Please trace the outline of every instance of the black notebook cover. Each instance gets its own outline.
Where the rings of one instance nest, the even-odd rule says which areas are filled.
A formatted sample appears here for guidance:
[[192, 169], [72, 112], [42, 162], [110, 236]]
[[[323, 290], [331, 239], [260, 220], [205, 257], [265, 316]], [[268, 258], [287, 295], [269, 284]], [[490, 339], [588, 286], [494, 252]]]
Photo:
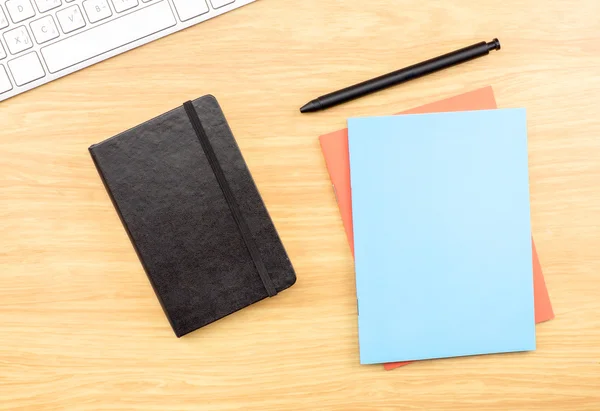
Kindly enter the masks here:
[[175, 333], [179, 337], [294, 285], [296, 278], [293, 268], [220, 107], [215, 97], [208, 95], [186, 104], [93, 146], [89, 150], [107, 190]]

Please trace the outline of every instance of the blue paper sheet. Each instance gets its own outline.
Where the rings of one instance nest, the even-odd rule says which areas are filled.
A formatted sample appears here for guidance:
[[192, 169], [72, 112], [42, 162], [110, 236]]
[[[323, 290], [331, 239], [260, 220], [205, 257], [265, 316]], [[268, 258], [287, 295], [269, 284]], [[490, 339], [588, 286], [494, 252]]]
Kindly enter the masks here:
[[359, 332], [360, 362], [366, 364], [506, 352], [535, 350], [535, 341], [526, 113], [523, 108], [348, 119], [357, 291], [359, 310]]

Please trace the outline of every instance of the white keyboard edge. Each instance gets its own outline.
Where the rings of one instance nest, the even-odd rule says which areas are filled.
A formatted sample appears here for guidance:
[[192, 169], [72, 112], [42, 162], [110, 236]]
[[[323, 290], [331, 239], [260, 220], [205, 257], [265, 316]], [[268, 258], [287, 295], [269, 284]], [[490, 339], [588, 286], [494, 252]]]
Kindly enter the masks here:
[[[16, 86], [13, 80], [13, 89], [7, 92], [0, 94], [0, 102], [4, 101], [80, 70], [118, 55], [143, 45], [154, 41], [231, 11], [257, 1], [255, 0], [236, 0], [233, 4], [216, 9], [211, 9], [209, 13], [196, 17], [184, 22], [180, 22], [175, 8], [173, 4], [170, 0], [162, 0], [149, 3], [142, 8], [148, 7], [163, 1], [168, 3], [178, 23], [174, 26], [130, 43], [62, 70], [54, 74], [50, 73], [44, 61], [43, 64], [46, 74], [43, 78], [39, 79], [20, 87]], [[12, 59], [7, 58], [0, 61], [0, 64], [8, 71], [7, 63]], [[37, 51], [38, 57], [42, 58], [40, 51], [47, 44], [44, 44], [32, 50]], [[119, 16], [123, 16], [142, 9], [138, 8], [129, 13], [125, 12]], [[31, 50], [17, 54], [19, 56], [25, 55]], [[58, 40], [61, 41], [72, 36], [68, 36]], [[48, 45], [54, 44], [54, 42], [49, 42]]]

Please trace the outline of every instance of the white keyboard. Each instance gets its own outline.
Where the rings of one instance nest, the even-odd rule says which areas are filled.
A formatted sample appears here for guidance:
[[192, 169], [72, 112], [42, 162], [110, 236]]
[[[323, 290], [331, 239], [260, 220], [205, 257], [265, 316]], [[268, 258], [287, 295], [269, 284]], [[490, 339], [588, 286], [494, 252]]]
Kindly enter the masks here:
[[6, 99], [126, 51], [247, 4], [256, 0], [0, 0], [0, 102]]

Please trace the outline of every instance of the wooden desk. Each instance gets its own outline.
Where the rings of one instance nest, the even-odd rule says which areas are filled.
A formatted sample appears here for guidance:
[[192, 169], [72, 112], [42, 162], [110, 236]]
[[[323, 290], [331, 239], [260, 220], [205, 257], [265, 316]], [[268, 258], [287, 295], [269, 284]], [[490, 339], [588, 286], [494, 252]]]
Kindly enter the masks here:
[[[265, 0], [112, 59], [0, 104], [0, 410], [157, 410], [477, 410], [600, 410], [600, 133], [600, 4], [595, 0], [565, 2], [546, 0], [463, 0], [451, 2], [329, 0]], [[386, 372], [379, 366], [358, 365], [355, 289], [352, 260], [316, 136], [345, 126], [346, 117], [391, 113], [492, 83], [500, 106], [528, 108], [533, 231], [557, 318], [538, 327], [538, 350], [534, 353], [429, 361]], [[175, 338], [100, 181], [86, 147], [204, 93], [217, 95], [298, 273], [298, 284], [273, 300], [265, 301], [179, 340]], [[315, 115], [299, 115], [299, 106], [320, 94], [469, 44], [499, 36], [503, 49], [491, 56]]]

